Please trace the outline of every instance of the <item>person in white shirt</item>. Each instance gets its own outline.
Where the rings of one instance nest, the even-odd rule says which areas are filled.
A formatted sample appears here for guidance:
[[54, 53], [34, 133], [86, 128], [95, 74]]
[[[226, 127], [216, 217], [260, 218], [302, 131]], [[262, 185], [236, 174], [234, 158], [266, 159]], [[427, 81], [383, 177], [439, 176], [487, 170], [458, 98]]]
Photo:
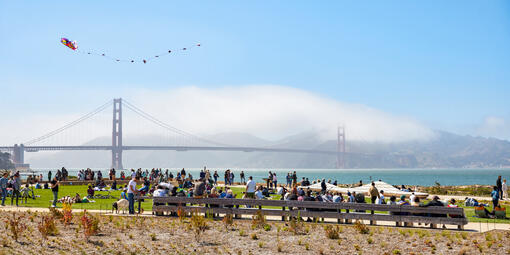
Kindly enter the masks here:
[[413, 203], [415, 200], [415, 195], [413, 191], [410, 197], [410, 203]]
[[263, 194], [262, 191], [262, 186], [258, 186], [260, 187], [255, 191], [255, 195], [256, 199], [266, 199]]
[[248, 182], [246, 184], [246, 193], [245, 198], [249, 199], [253, 199], [255, 198], [255, 194], [256, 184], [254, 180], [253, 182], [253, 177], [251, 176], [250, 175]]
[[503, 195], [502, 198], [504, 200], [508, 199], [508, 190], [507, 181], [508, 180], [504, 179], [502, 185], [502, 191]]
[[135, 175], [129, 183], [128, 185], [128, 189], [127, 194], [128, 192], [129, 210], [129, 214], [133, 214], [135, 213], [134, 206], [134, 195], [138, 193], [139, 192], [136, 187], [138, 179]]
[[384, 191], [382, 190], [378, 193], [380, 193], [380, 196], [377, 201], [377, 204], [386, 204], [386, 203], [384, 195]]

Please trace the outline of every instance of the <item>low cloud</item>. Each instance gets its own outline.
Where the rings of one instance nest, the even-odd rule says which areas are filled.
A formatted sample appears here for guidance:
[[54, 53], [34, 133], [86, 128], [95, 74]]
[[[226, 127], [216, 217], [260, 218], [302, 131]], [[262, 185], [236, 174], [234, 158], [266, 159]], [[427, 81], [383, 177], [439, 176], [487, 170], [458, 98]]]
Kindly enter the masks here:
[[478, 136], [479, 135], [486, 137], [492, 137], [502, 139], [510, 139], [510, 121], [509, 121], [502, 117], [494, 116], [487, 116], [483, 121], [477, 128], [475, 132]]
[[434, 137], [434, 132], [412, 119], [387, 113], [363, 105], [344, 103], [302, 90], [283, 86], [261, 85], [254, 86], [228, 87], [209, 89], [190, 86], [164, 91], [156, 91], [146, 90], [138, 91], [129, 101], [171, 125], [196, 134], [211, 134], [227, 132], [243, 132], [255, 135], [266, 139], [279, 139], [286, 136], [306, 131], [319, 131], [324, 139], [336, 139], [336, 129], [338, 125], [345, 125], [347, 139], [354, 140], [386, 142], [400, 142], [414, 140], [425, 140]]
[[[362, 105], [345, 103], [306, 91], [289, 87], [268, 85], [252, 85], [209, 89], [190, 86], [162, 91], [148, 90], [133, 90], [124, 99], [164, 122], [175, 127], [200, 136], [231, 132], [251, 134], [269, 140], [276, 140], [302, 132], [314, 131], [320, 133], [324, 140], [336, 140], [336, 129], [340, 124], [345, 126], [347, 140], [390, 142], [399, 142], [430, 139], [434, 136], [434, 132], [413, 119], [395, 115]], [[1, 146], [24, 142], [58, 128], [82, 116], [92, 109], [83, 109], [83, 112], [67, 114], [51, 114], [27, 116], [6, 121], [0, 128], [0, 140]], [[111, 137], [112, 127], [112, 106], [87, 121], [36, 145], [79, 145], [99, 137], [105, 137], [99, 145], [106, 145], [112, 141], [106, 138]], [[124, 105], [124, 138], [134, 134], [151, 134], [172, 136], [161, 128], [136, 115]], [[488, 121], [495, 126], [498, 121]]]

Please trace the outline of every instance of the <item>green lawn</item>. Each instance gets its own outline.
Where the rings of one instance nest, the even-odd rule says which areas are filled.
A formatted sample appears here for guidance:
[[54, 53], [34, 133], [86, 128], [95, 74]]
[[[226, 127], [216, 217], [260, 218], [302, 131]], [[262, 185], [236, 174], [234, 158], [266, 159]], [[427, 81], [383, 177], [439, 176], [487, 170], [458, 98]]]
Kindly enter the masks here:
[[[109, 199], [94, 199], [96, 203], [78, 203], [71, 205], [75, 209], [83, 209], [104, 210], [106, 211], [111, 210], [113, 202], [117, 201], [120, 196], [121, 191], [113, 191], [109, 194], [115, 198]], [[35, 194], [41, 196], [35, 199], [29, 199], [27, 204], [20, 203], [20, 206], [25, 207], [31, 207], [48, 208], [51, 204], [53, 197], [51, 190], [47, 189], [46, 190], [38, 189], [39, 190], [34, 190]], [[78, 192], [82, 198], [87, 194], [87, 186], [83, 185], [67, 186], [60, 186], [59, 188], [59, 198], [66, 196], [73, 196]], [[474, 217], [474, 207], [465, 207], [459, 201], [458, 206], [465, 208], [465, 212], [470, 222], [510, 223], [510, 219], [486, 219]], [[147, 211], [152, 210], [152, 200], [148, 200], [142, 203], [142, 208]], [[245, 189], [234, 187], [232, 189], [237, 198], [241, 198]], [[510, 211], [510, 205], [504, 202], [503, 207], [507, 208], [507, 211]], [[280, 195], [272, 195], [272, 199], [280, 199]], [[6, 204], [10, 205], [10, 199], [9, 196], [6, 200]], [[267, 208], [277, 209], [281, 207], [263, 207]], [[58, 207], [61, 207], [61, 204], [57, 204]], [[106, 192], [101, 192], [101, 194], [106, 194]], [[367, 203], [369, 203], [369, 199], [367, 198]]]

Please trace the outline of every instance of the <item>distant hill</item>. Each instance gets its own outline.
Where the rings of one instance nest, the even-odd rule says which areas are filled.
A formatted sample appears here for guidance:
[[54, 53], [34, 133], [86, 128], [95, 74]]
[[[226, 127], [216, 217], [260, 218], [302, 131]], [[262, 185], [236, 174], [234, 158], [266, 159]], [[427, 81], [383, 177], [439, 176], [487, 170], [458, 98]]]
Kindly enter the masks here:
[[[463, 136], [437, 130], [435, 138], [428, 141], [417, 141], [401, 143], [385, 143], [350, 141], [346, 145], [348, 152], [352, 153], [347, 156], [346, 163], [346, 168], [491, 168], [505, 166], [510, 166], [510, 142], [491, 138]], [[124, 167], [202, 167], [206, 165], [215, 168], [234, 168], [238, 167], [249, 168], [334, 168], [336, 164], [336, 156], [293, 153], [238, 152], [198, 151], [178, 152], [174, 151], [124, 151]], [[248, 134], [238, 133], [224, 133], [206, 137], [208, 139], [232, 145], [262, 147], [336, 150], [336, 141], [322, 141], [317, 133], [307, 132], [287, 137], [277, 141], [268, 141]], [[66, 151], [66, 152], [26, 154], [30, 156], [27, 160], [33, 168], [76, 167], [108, 168], [111, 163], [111, 152], [105, 151]], [[165, 141], [162, 137], [154, 136], [138, 136], [125, 141], [125, 145], [164, 145]], [[101, 137], [87, 143], [91, 145], [108, 144], [111, 138]]]

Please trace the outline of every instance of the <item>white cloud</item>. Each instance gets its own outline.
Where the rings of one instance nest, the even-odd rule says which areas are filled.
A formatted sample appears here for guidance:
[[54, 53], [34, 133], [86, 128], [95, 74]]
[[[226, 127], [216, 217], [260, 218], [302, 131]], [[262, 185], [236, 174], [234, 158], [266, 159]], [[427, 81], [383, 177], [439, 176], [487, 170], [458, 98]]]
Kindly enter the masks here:
[[[425, 140], [433, 137], [434, 132], [412, 119], [393, 115], [363, 105], [344, 103], [302, 90], [283, 86], [263, 85], [252, 85], [210, 89], [188, 86], [164, 91], [146, 90], [134, 90], [125, 99], [157, 118], [177, 128], [199, 135], [206, 135], [227, 132], [242, 132], [268, 139], [274, 140], [305, 131], [315, 130], [321, 133], [324, 139], [336, 139], [336, 127], [340, 124], [345, 125], [347, 140], [355, 140], [389, 142], [399, 142], [413, 140]], [[23, 142], [60, 127], [85, 114], [92, 109], [83, 109], [83, 112], [64, 115], [35, 115], [22, 118], [8, 120], [0, 128], [0, 145], [9, 145]], [[77, 145], [100, 136], [111, 136], [112, 128], [112, 108], [109, 107], [99, 115], [88, 121], [45, 142], [44, 144], [67, 145]], [[124, 133], [126, 138], [131, 134], [163, 134], [162, 129], [142, 119], [124, 107]]]
[[245, 132], [268, 139], [276, 139], [301, 132], [313, 130], [320, 131], [325, 139], [335, 139], [337, 125], [342, 124], [346, 126], [346, 138], [354, 140], [393, 142], [430, 139], [434, 133], [428, 128], [411, 119], [393, 115], [362, 105], [343, 103], [302, 90], [282, 86], [262, 85], [236, 87], [225, 87], [217, 89], [207, 89], [190, 86], [166, 91], [152, 91], [148, 90], [140, 91], [130, 101], [168, 123], [179, 128], [193, 133], [208, 134], [223, 132]]
[[475, 132], [477, 134], [486, 137], [493, 137], [503, 139], [510, 139], [510, 122], [503, 117], [493, 116], [487, 116], [483, 121], [477, 128]]

